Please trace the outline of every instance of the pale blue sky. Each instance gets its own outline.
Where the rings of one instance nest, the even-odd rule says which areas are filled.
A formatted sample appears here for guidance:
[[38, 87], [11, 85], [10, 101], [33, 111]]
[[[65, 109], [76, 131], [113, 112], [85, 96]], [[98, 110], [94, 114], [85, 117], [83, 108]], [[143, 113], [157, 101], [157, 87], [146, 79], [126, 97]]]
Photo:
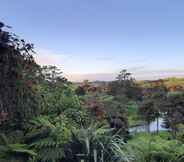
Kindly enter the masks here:
[[[62, 67], [63, 71], [69, 75], [74, 74], [93, 74], [93, 79], [103, 79], [104, 73], [108, 73], [110, 79], [113, 75], [122, 68], [127, 68], [139, 78], [143, 78], [147, 79], [156, 77], [169, 76], [180, 76], [184, 74], [184, 0], [28, 0], [1, 0], [0, 11], [0, 20], [13, 27], [13, 31], [22, 37], [34, 43], [38, 53], [37, 59], [40, 64], [55, 64]], [[150, 77], [151, 71], [153, 75]], [[102, 74], [100, 78], [98, 76]]]

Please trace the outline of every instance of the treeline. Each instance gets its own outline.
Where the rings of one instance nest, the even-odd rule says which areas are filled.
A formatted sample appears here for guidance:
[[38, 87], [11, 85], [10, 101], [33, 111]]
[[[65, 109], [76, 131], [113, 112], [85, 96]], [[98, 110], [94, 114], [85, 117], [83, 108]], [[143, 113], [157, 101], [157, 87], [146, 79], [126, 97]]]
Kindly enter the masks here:
[[[96, 83], [85, 81], [75, 90], [78, 95], [88, 95], [88, 102], [89, 100], [89, 96], [93, 96], [94, 108], [90, 108], [103, 116], [102, 113], [106, 114], [107, 117], [116, 119], [119, 118], [128, 124], [128, 118], [134, 118], [136, 126], [136, 121], [141, 120], [145, 121], [147, 125], [147, 131], [150, 132], [150, 123], [156, 120], [159, 122], [159, 118], [164, 118], [164, 127], [171, 131], [174, 137], [176, 137], [177, 130], [179, 129], [180, 125], [184, 123], [183, 118], [184, 120], [184, 90], [178, 86], [178, 90], [176, 87], [172, 89], [166, 86], [165, 81], [161, 80], [149, 81], [141, 82], [137, 82], [126, 70], [122, 70], [117, 77], [115, 81], [109, 82], [100, 82]], [[159, 130], [159, 123], [157, 123], [157, 133]], [[99, 101], [100, 105], [97, 105], [97, 101]], [[108, 100], [107, 104], [104, 103]], [[118, 112], [118, 108], [121, 112]], [[131, 124], [129, 122], [129, 127]], [[109, 112], [107, 111], [112, 110]]]
[[168, 90], [169, 91], [183, 91], [184, 89], [184, 78], [181, 78], [172, 77], [168, 78], [155, 80], [145, 81], [137, 81], [137, 82], [140, 86], [144, 88], [145, 87], [150, 87], [154, 85], [156, 85], [163, 84]]

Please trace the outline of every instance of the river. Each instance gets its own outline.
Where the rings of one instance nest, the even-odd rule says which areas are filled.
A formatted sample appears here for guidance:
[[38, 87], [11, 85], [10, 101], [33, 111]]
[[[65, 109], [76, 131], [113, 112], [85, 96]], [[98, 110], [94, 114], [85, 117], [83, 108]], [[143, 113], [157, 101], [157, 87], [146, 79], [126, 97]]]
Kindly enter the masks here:
[[[147, 125], [142, 125], [140, 126], [136, 126], [129, 129], [129, 130], [131, 133], [138, 132], [146, 132], [147, 130]], [[157, 130], [157, 120], [156, 120], [150, 123], [150, 132], [156, 132]], [[163, 125], [164, 123], [163, 118], [159, 118], [159, 124], [158, 125], [159, 131], [165, 131], [169, 129], [164, 128]]]

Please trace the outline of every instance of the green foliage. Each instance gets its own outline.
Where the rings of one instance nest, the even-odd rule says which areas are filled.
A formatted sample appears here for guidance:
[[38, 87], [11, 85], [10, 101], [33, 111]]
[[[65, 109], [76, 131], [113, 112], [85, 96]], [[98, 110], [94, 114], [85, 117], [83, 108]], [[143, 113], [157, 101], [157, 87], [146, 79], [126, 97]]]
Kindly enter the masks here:
[[152, 100], [147, 100], [143, 102], [139, 109], [139, 114], [143, 116], [141, 117], [144, 118], [146, 122], [150, 123], [152, 121], [156, 118], [156, 112], [158, 112], [154, 109], [154, 107], [155, 109], [154, 104]]
[[29, 120], [32, 115], [37, 115], [39, 112], [39, 102], [40, 96], [37, 92], [37, 71], [39, 66], [35, 62], [33, 56], [34, 53], [33, 48], [33, 44], [26, 43], [23, 39], [19, 39], [16, 35], [11, 33], [4, 30], [5, 25], [1, 22], [0, 31], [0, 79], [0, 113], [7, 113], [6, 118], [0, 123], [1, 129], [9, 129], [12, 125], [15, 129], [19, 128], [24, 127], [23, 123]]
[[115, 96], [116, 96], [117, 99], [122, 100], [131, 99], [136, 100], [140, 100], [142, 97], [141, 89], [136, 83], [134, 79], [132, 78], [131, 73], [127, 72], [127, 70], [122, 70], [117, 77], [117, 80], [110, 83], [109, 82], [108, 89], [108, 94]]
[[184, 155], [184, 149], [183, 151], [184, 145], [182, 144], [176, 140], [168, 140], [171, 138], [169, 134], [165, 133], [161, 133], [157, 135], [151, 135], [143, 133], [142, 134], [138, 134], [131, 140], [128, 143], [133, 150], [135, 154], [136, 160], [136, 162], [181, 162]]
[[134, 154], [132, 150], [129, 146], [129, 145], [125, 143], [123, 139], [117, 136], [118, 137], [114, 136], [116, 137], [112, 139], [111, 143], [110, 148], [112, 151], [112, 161], [117, 162], [129, 162], [134, 161], [135, 157], [134, 158]]
[[112, 129], [109, 128], [105, 126], [100, 126], [100, 127], [96, 124], [85, 129], [83, 128], [76, 130], [73, 131], [73, 136], [72, 140], [74, 145], [78, 145], [79, 150], [75, 152], [76, 156], [78, 157], [79, 161], [83, 160], [86, 162], [109, 162], [113, 161], [116, 162], [129, 162], [132, 157], [125, 147], [125, 143], [124, 143], [123, 139], [118, 136], [114, 135], [112, 135]]
[[178, 129], [176, 136], [177, 139], [183, 143], [184, 143], [184, 124], [178, 124], [177, 127], [177, 131]]
[[165, 105], [165, 115], [164, 113], [165, 126], [171, 129], [174, 138], [175, 136], [176, 138], [177, 129], [177, 125], [180, 124], [184, 124], [184, 93], [182, 92], [176, 92], [172, 93], [169, 93], [167, 97], [167, 103]]
[[127, 111], [128, 119], [128, 123], [129, 127], [133, 127], [135, 126], [144, 124], [143, 118], [140, 118], [139, 113], [138, 115], [139, 108], [139, 104], [135, 102], [131, 101], [127, 104]]
[[[39, 117], [32, 121], [33, 126], [32, 127], [32, 131], [35, 132], [35, 128], [37, 131], [37, 129], [46, 128], [50, 130], [48, 134], [45, 136], [41, 138], [34, 138], [31, 142], [31, 144], [30, 144], [33, 149], [35, 149], [38, 154], [38, 155], [36, 158], [37, 162], [38, 161], [40, 160], [44, 162], [53, 161], [58, 161], [64, 157], [65, 156], [64, 149], [65, 143], [66, 145], [69, 141], [71, 135], [69, 130], [66, 126], [65, 119], [61, 117], [59, 118], [54, 119], [50, 119], [46, 116], [47, 117]], [[31, 135], [28, 136], [31, 138]]]
[[22, 160], [26, 161], [25, 160], [31, 159], [29, 158], [34, 157], [37, 155], [34, 151], [30, 149], [28, 145], [19, 143], [9, 143], [9, 139], [3, 134], [1, 134], [0, 137], [0, 161], [4, 162], [17, 161], [17, 162]]
[[47, 115], [48, 114], [51, 116], [56, 117], [61, 114], [66, 116], [69, 121], [70, 119], [70, 124], [74, 126], [80, 126], [81, 124], [84, 125], [88, 123], [89, 117], [88, 118], [86, 109], [81, 108], [81, 105], [79, 99], [75, 93], [74, 92], [72, 88], [69, 85], [65, 87], [64, 88], [60, 87], [50, 91], [50, 90], [45, 89], [43, 93], [44, 95], [44, 105], [43, 114]]

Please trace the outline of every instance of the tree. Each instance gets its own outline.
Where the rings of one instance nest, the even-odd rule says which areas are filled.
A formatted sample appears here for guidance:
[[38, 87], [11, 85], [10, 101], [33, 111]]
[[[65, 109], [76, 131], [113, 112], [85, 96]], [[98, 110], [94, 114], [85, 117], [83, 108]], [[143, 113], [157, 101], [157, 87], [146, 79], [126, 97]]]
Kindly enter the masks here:
[[94, 124], [84, 129], [85, 128], [83, 128], [76, 130], [74, 129], [72, 134], [72, 138], [71, 147], [74, 155], [77, 157], [75, 162], [82, 162], [80, 161], [89, 162], [108, 162], [112, 161], [116, 162], [120, 162], [124, 161], [125, 162], [129, 162], [131, 159], [132, 154], [127, 154], [125, 151], [125, 144], [123, 140], [123, 139], [116, 135], [112, 135], [112, 129], [102, 125]]
[[166, 103], [167, 89], [162, 83], [161, 85], [160, 85], [153, 87], [153, 88], [152, 92], [150, 96], [151, 100], [153, 100], [154, 104], [155, 114], [157, 121], [157, 134], [159, 131], [159, 118], [163, 116], [163, 111], [165, 103]]
[[64, 76], [63, 78], [63, 74], [61, 70], [60, 68], [59, 70], [59, 68], [55, 66], [50, 65], [48, 66], [44, 66], [41, 68], [41, 72], [44, 80], [50, 82], [48, 83], [54, 84], [58, 82], [62, 82], [66, 83], [67, 81], [67, 80]]
[[178, 124], [184, 124], [184, 93], [182, 92], [173, 92], [175, 93], [170, 93], [168, 94], [165, 106], [164, 114], [165, 126], [166, 128], [170, 128], [172, 132], [172, 134], [174, 138], [176, 137], [177, 127]]
[[114, 97], [109, 95], [102, 95], [101, 93], [100, 101], [104, 106], [104, 113], [107, 120], [110, 126], [110, 127], [114, 129], [114, 133], [117, 133], [123, 135], [125, 138], [128, 134], [128, 126], [127, 109], [127, 104], [125, 104], [114, 99]]
[[[128, 126], [127, 111], [130, 100], [134, 100], [137, 101], [142, 99], [142, 92], [141, 88], [137, 85], [134, 79], [132, 78], [131, 73], [128, 73], [127, 70], [122, 70], [118, 76], [117, 75], [117, 80], [113, 81], [108, 84], [108, 90], [107, 94], [113, 96], [113, 100], [109, 101], [111, 102], [106, 102], [106, 110], [110, 112], [108, 116], [108, 120], [111, 124], [111, 126], [115, 127], [122, 131], [124, 135], [127, 135], [128, 131]], [[121, 126], [121, 130], [120, 128]]]
[[118, 81], [124, 81], [131, 80], [134, 78], [131, 77], [131, 73], [130, 73], [126, 71], [128, 70], [124, 69], [122, 70], [121, 70], [119, 74], [116, 78]]
[[[69, 141], [71, 135], [70, 131], [67, 127], [66, 124], [67, 124], [65, 119], [64, 121], [64, 116], [62, 116], [55, 118], [51, 118], [47, 116], [41, 116], [31, 121], [31, 126], [32, 124], [31, 130], [27, 136], [29, 137], [29, 141], [28, 143], [31, 147], [33, 149], [37, 152], [37, 156], [35, 157], [35, 161], [39, 161], [46, 162], [50, 161], [59, 162], [64, 158], [65, 154], [65, 146]], [[37, 131], [38, 133], [41, 129], [43, 135], [42, 136], [38, 136]], [[45, 134], [45, 130], [49, 130], [46, 132]]]
[[157, 118], [158, 114], [158, 112], [154, 104], [153, 100], [149, 99], [145, 100], [144, 100], [140, 107], [139, 106], [138, 112], [140, 115], [144, 120], [145, 122], [146, 120], [147, 126], [147, 131], [150, 132], [150, 123]]
[[118, 76], [117, 76], [116, 80], [109, 83], [108, 88], [108, 94], [115, 96], [121, 100], [123, 99], [121, 98], [125, 98], [137, 100], [141, 100], [142, 96], [142, 92], [140, 87], [136, 84], [134, 79], [132, 78], [131, 73], [128, 73], [127, 70], [122, 70]]
[[100, 99], [100, 95], [101, 95], [103, 94], [95, 93], [89, 93], [82, 98], [83, 107], [89, 111], [91, 115], [91, 117], [95, 120], [103, 120], [104, 118], [104, 105], [101, 101]]
[[[29, 120], [31, 116], [38, 114], [39, 110], [39, 102], [40, 96], [37, 92], [37, 76], [38, 66], [35, 62], [33, 56], [34, 53], [33, 48], [33, 44], [27, 43], [22, 39], [19, 39], [16, 35], [9, 32], [4, 31], [5, 25], [0, 22], [0, 79], [0, 112], [1, 116], [6, 113], [6, 118], [0, 126], [10, 126], [14, 125], [16, 128], [14, 129], [19, 129], [24, 126], [22, 125], [25, 121]], [[9, 125], [6, 124], [9, 123]]]
[[81, 86], [78, 86], [75, 91], [75, 93], [79, 96], [84, 96], [86, 92], [85, 93], [85, 89]]

